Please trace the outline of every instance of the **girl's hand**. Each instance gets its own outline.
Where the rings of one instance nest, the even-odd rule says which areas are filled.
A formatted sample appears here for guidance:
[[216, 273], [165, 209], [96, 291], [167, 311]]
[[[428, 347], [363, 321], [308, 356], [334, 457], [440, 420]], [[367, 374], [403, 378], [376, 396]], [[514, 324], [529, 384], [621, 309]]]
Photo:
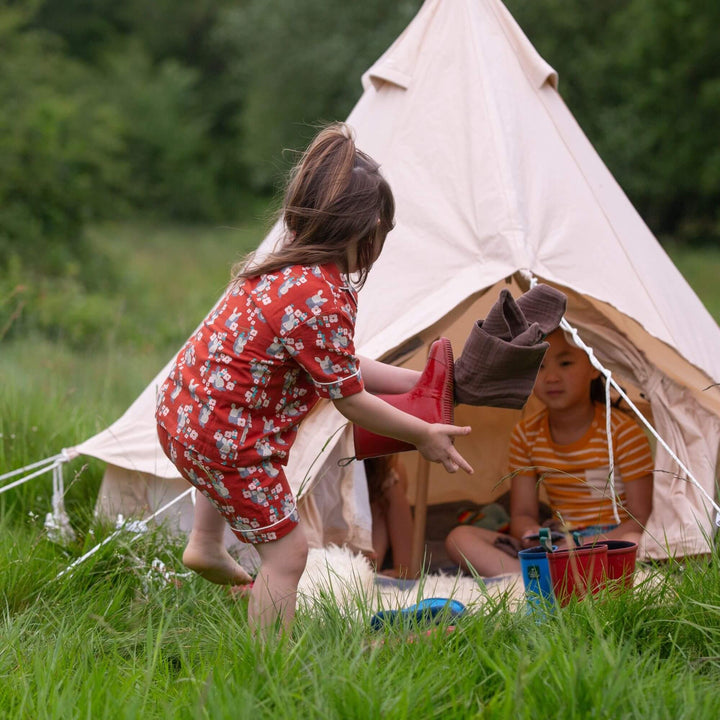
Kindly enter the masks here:
[[473, 474], [473, 469], [454, 447], [453, 442], [454, 437], [470, 434], [471, 429], [468, 425], [463, 427], [441, 424], [427, 424], [423, 438], [416, 445], [419, 452], [429, 461], [441, 463], [447, 472], [455, 473], [458, 469], [462, 469], [469, 474]]
[[442, 463], [448, 472], [453, 473], [461, 468], [471, 475], [474, 471], [453, 446], [453, 437], [470, 434], [471, 430], [469, 426], [462, 427], [437, 423], [432, 424], [398, 409], [364, 390], [347, 397], [333, 400], [335, 406], [348, 420], [364, 427], [372, 432], [401, 440], [415, 446], [428, 461]]

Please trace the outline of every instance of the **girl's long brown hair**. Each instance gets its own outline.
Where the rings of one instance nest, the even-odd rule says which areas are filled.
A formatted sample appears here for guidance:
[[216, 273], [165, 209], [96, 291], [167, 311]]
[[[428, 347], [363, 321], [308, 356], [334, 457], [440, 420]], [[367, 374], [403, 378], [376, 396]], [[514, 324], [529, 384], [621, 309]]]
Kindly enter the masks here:
[[351, 242], [357, 239], [357, 285], [361, 287], [384, 242], [386, 236], [394, 224], [394, 199], [389, 185], [379, 172], [379, 165], [369, 156], [357, 149], [348, 126], [343, 123], [333, 123], [319, 132], [291, 173], [280, 214], [283, 220], [284, 232], [281, 246], [256, 264], [251, 255], [233, 268], [233, 281], [238, 282], [247, 278], [274, 272], [290, 265], [315, 265], [334, 262], [344, 274], [348, 274], [347, 250]]

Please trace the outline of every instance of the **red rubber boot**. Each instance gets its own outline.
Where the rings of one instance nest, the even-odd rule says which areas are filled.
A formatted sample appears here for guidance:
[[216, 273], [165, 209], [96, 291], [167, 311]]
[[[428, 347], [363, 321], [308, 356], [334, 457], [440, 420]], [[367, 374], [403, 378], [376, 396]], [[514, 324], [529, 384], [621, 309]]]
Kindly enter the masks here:
[[[382, 400], [399, 409], [421, 419], [431, 423], [454, 424], [454, 360], [450, 341], [446, 338], [440, 338], [431, 345], [426, 365], [416, 385], [408, 393], [378, 395]], [[412, 444], [373, 433], [357, 425], [353, 425], [353, 433], [356, 459], [360, 460], [416, 449]]]

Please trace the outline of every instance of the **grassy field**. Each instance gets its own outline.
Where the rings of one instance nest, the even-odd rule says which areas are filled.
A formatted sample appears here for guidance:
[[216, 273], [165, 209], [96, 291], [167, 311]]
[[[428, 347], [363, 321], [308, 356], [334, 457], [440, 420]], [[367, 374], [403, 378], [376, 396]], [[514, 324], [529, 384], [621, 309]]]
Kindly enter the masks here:
[[[95, 228], [91, 236], [99, 252], [106, 252], [119, 266], [123, 282], [122, 293], [116, 300], [117, 311], [107, 322], [113, 327], [104, 346], [83, 351], [62, 342], [51, 342], [39, 336], [1, 342], [0, 365], [0, 473], [56, 454], [63, 448], [73, 446], [100, 431], [117, 419], [169, 360], [220, 295], [229, 278], [231, 265], [257, 246], [264, 235], [268, 221], [259, 218], [238, 228], [194, 228], [140, 224], [110, 225]], [[68, 502], [71, 512], [87, 510], [87, 498], [94, 497], [101, 478], [102, 465], [87, 459], [72, 463], [70, 471], [78, 476], [69, 491]], [[52, 487], [46, 481], [37, 486], [29, 485], [0, 497], [0, 511], [17, 505], [21, 512], [45, 513]], [[86, 527], [86, 517], [72, 517]]]
[[[41, 522], [50, 505], [50, 481], [46, 478], [0, 496], [0, 597], [3, 616], [0, 634], [0, 718], [268, 718], [432, 718], [437, 717], [540, 718], [716, 718], [720, 659], [720, 564], [717, 559], [660, 567], [655, 581], [637, 592], [575, 604], [539, 623], [525, 614], [508, 612], [503, 603], [489, 603], [483, 612], [464, 617], [453, 634], [437, 633], [410, 643], [406, 632], [390, 631], [379, 638], [369, 630], [368, 616], [344, 617], [330, 599], [299, 615], [292, 638], [262, 645], [247, 632], [244, 601], [192, 577], [169, 583], [150, 566], [154, 558], [181, 574], [178, 543], [156, 531], [134, 539], [125, 535], [112, 541], [71, 575], [55, 578], [73, 559], [113, 531], [92, 521], [92, 505], [102, 471], [101, 463], [79, 460], [67, 472], [69, 511], [79, 539], [67, 548], [48, 541]], [[96, 228], [93, 239], [123, 264], [126, 283], [121, 313], [111, 319], [118, 331], [106, 348], [88, 353], [33, 338], [3, 343], [0, 353], [0, 473], [54, 454], [107, 426], [133, 401], [216, 300], [228, 277], [229, 265], [263, 238], [265, 223], [259, 220], [238, 228], [188, 229], [134, 224]], [[720, 320], [720, 250], [692, 251], [670, 246], [669, 253], [716, 318]]]
[[658, 581], [620, 596], [601, 595], [592, 602], [574, 603], [538, 623], [532, 615], [508, 611], [503, 602], [487, 603], [482, 611], [457, 620], [454, 632], [446, 633], [447, 621], [432, 635], [393, 629], [373, 634], [367, 614], [343, 615], [330, 597], [298, 615], [292, 637], [262, 644], [247, 631], [245, 602], [194, 577], [168, 583], [148, 562], [154, 558], [177, 570], [178, 545], [158, 534], [115, 541], [67, 577], [53, 579], [69, 560], [66, 553], [31, 531], [3, 525], [0, 583], [3, 608], [0, 660], [0, 716], [11, 718], [319, 718], [554, 718], [560, 719], [616, 718], [715, 720], [720, 663], [717, 650], [720, 639], [720, 579], [717, 562], [663, 568]]
[[716, 321], [720, 324], [720, 285], [718, 281], [720, 277], [720, 248], [714, 247], [708, 247], [700, 249], [688, 249], [676, 244], [670, 243], [665, 248], [669, 255]]

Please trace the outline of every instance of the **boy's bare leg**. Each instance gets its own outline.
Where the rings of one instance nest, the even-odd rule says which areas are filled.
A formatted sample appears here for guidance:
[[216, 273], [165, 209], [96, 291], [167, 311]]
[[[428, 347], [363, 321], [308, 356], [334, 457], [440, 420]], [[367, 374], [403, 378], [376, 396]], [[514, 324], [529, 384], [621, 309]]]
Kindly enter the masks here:
[[473, 570], [479, 575], [489, 577], [503, 574], [520, 573], [520, 561], [494, 546], [494, 540], [499, 537], [499, 533], [469, 525], [462, 525], [453, 529], [446, 539], [445, 544], [448, 554], [453, 561], [465, 569]]
[[279, 540], [255, 545], [262, 562], [260, 569], [255, 579], [250, 597], [248, 611], [248, 619], [250, 627], [262, 633], [272, 630], [275, 623], [279, 618], [281, 628], [286, 631], [290, 628], [295, 612], [298, 584], [306, 565], [308, 549], [307, 540], [302, 526], [298, 526]]
[[193, 525], [183, 556], [183, 564], [211, 582], [218, 584], [238, 585], [252, 582], [251, 576], [234, 560], [225, 547], [224, 538], [226, 522], [214, 506], [202, 493], [197, 492]]

